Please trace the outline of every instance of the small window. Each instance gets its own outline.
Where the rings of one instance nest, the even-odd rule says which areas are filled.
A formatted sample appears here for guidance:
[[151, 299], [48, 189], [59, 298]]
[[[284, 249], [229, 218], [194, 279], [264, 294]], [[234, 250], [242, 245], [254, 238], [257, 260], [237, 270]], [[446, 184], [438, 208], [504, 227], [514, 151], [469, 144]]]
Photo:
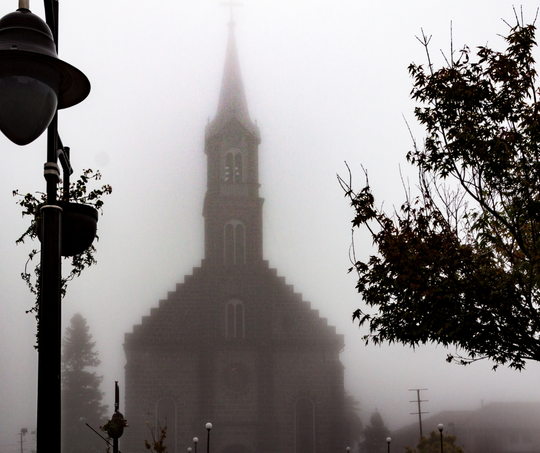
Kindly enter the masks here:
[[234, 182], [237, 183], [241, 183], [242, 181], [242, 154], [240, 153], [236, 153], [234, 157]]
[[224, 261], [226, 265], [240, 265], [245, 264], [246, 257], [245, 248], [245, 225], [240, 221], [236, 220], [232, 220], [227, 222], [224, 229]]
[[225, 157], [225, 160], [223, 172], [223, 179], [225, 183], [231, 184], [235, 183], [236, 184], [242, 183], [243, 179], [243, 164], [242, 153], [238, 151], [234, 152], [228, 152]]
[[226, 338], [244, 338], [244, 308], [243, 304], [240, 300], [234, 299], [227, 303], [226, 310]]
[[228, 183], [233, 183], [233, 154], [229, 152], [226, 156], [225, 162], [224, 175], [224, 181]]

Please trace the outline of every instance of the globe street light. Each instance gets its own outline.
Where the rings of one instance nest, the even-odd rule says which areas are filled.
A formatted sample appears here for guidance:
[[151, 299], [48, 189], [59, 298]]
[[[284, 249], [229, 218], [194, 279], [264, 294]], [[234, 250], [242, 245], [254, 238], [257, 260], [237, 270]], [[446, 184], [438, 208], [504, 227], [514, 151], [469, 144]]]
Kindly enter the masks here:
[[44, 0], [47, 23], [29, 11], [29, 0], [19, 0], [19, 9], [0, 18], [0, 129], [10, 140], [19, 145], [31, 143], [47, 129], [47, 160], [44, 174], [47, 184], [47, 200], [41, 211], [41, 271], [39, 301], [37, 428], [37, 450], [60, 452], [61, 415], [60, 408], [61, 318], [61, 237], [62, 209], [56, 205], [56, 192], [60, 174], [58, 165], [59, 141], [57, 126], [57, 110], [73, 106], [86, 98], [90, 91], [90, 83], [82, 72], [57, 57], [58, 37], [58, 0]]
[[441, 423], [440, 425], [439, 423], [437, 427], [440, 433], [440, 439], [441, 453], [443, 453], [443, 433], [444, 425]]
[[212, 428], [212, 424], [207, 422], [205, 426], [207, 430], [207, 453], [209, 453], [210, 437], [210, 432]]
[[392, 440], [391, 437], [387, 437], [386, 439], [387, 445], [387, 452], [390, 453], [390, 444]]
[[194, 437], [193, 439], [194, 447], [194, 453], [197, 453], [197, 445], [199, 440], [198, 437]]

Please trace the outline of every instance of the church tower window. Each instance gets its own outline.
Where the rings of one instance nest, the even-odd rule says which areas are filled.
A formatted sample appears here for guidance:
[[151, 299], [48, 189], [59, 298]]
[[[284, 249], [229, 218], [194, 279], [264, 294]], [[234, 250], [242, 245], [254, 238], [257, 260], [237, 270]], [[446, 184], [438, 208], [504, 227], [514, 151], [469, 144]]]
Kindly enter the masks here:
[[235, 183], [241, 183], [242, 181], [242, 154], [240, 153], [236, 153], [234, 157], [234, 179]]
[[226, 308], [226, 338], [244, 338], [244, 305], [240, 300], [234, 299], [227, 303]]
[[224, 177], [224, 181], [227, 183], [232, 184], [233, 182], [233, 154], [231, 153], [227, 153], [225, 160]]
[[295, 407], [295, 428], [296, 446], [295, 453], [315, 453], [315, 427], [314, 406], [312, 401], [308, 398], [303, 397], [297, 400]]
[[238, 265], [245, 264], [245, 225], [240, 221], [236, 220], [232, 220], [226, 223], [224, 231], [224, 260], [226, 265]]
[[224, 182], [231, 184], [238, 184], [243, 182], [243, 160], [241, 151], [230, 151], [225, 155], [225, 159], [223, 177]]

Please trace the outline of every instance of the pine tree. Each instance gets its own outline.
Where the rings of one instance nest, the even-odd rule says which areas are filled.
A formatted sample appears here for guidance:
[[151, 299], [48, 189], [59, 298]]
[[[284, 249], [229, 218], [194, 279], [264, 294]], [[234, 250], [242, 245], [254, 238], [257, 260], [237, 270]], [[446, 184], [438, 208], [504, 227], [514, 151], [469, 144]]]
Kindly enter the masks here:
[[377, 410], [371, 414], [370, 424], [366, 426], [363, 432], [364, 438], [363, 442], [360, 443], [360, 453], [386, 453], [387, 449], [387, 445], [386, 438], [390, 435], [390, 431], [385, 424], [380, 413]]
[[73, 316], [63, 339], [62, 376], [62, 453], [90, 453], [102, 451], [104, 447], [103, 442], [92, 430], [87, 427], [86, 422], [96, 430], [107, 420], [107, 406], [101, 404], [103, 395], [99, 387], [103, 378], [94, 371], [88, 370], [98, 366], [100, 362], [92, 337], [85, 319], [78, 313]]
[[344, 400], [345, 420], [347, 428], [348, 446], [354, 450], [356, 446], [360, 441], [363, 432], [361, 419], [359, 415], [360, 409], [360, 402], [352, 395], [346, 391]]

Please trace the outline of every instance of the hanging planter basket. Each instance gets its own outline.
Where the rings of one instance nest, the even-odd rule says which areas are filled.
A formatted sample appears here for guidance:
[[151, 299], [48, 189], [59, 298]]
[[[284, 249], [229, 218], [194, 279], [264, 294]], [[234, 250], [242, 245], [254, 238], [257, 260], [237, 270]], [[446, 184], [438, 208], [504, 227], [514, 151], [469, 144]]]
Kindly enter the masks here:
[[127, 421], [124, 419], [123, 415], [119, 412], [115, 412], [112, 417], [101, 429], [108, 434], [108, 436], [114, 439], [117, 439], [123, 435], [124, 429], [126, 427], [128, 427]]
[[[55, 204], [63, 209], [62, 214], [61, 255], [67, 257], [77, 255], [83, 252], [91, 246], [96, 235], [97, 230], [98, 212], [95, 208], [89, 205], [59, 201]], [[40, 218], [37, 218], [37, 226], [38, 236], [41, 242], [42, 235]]]

